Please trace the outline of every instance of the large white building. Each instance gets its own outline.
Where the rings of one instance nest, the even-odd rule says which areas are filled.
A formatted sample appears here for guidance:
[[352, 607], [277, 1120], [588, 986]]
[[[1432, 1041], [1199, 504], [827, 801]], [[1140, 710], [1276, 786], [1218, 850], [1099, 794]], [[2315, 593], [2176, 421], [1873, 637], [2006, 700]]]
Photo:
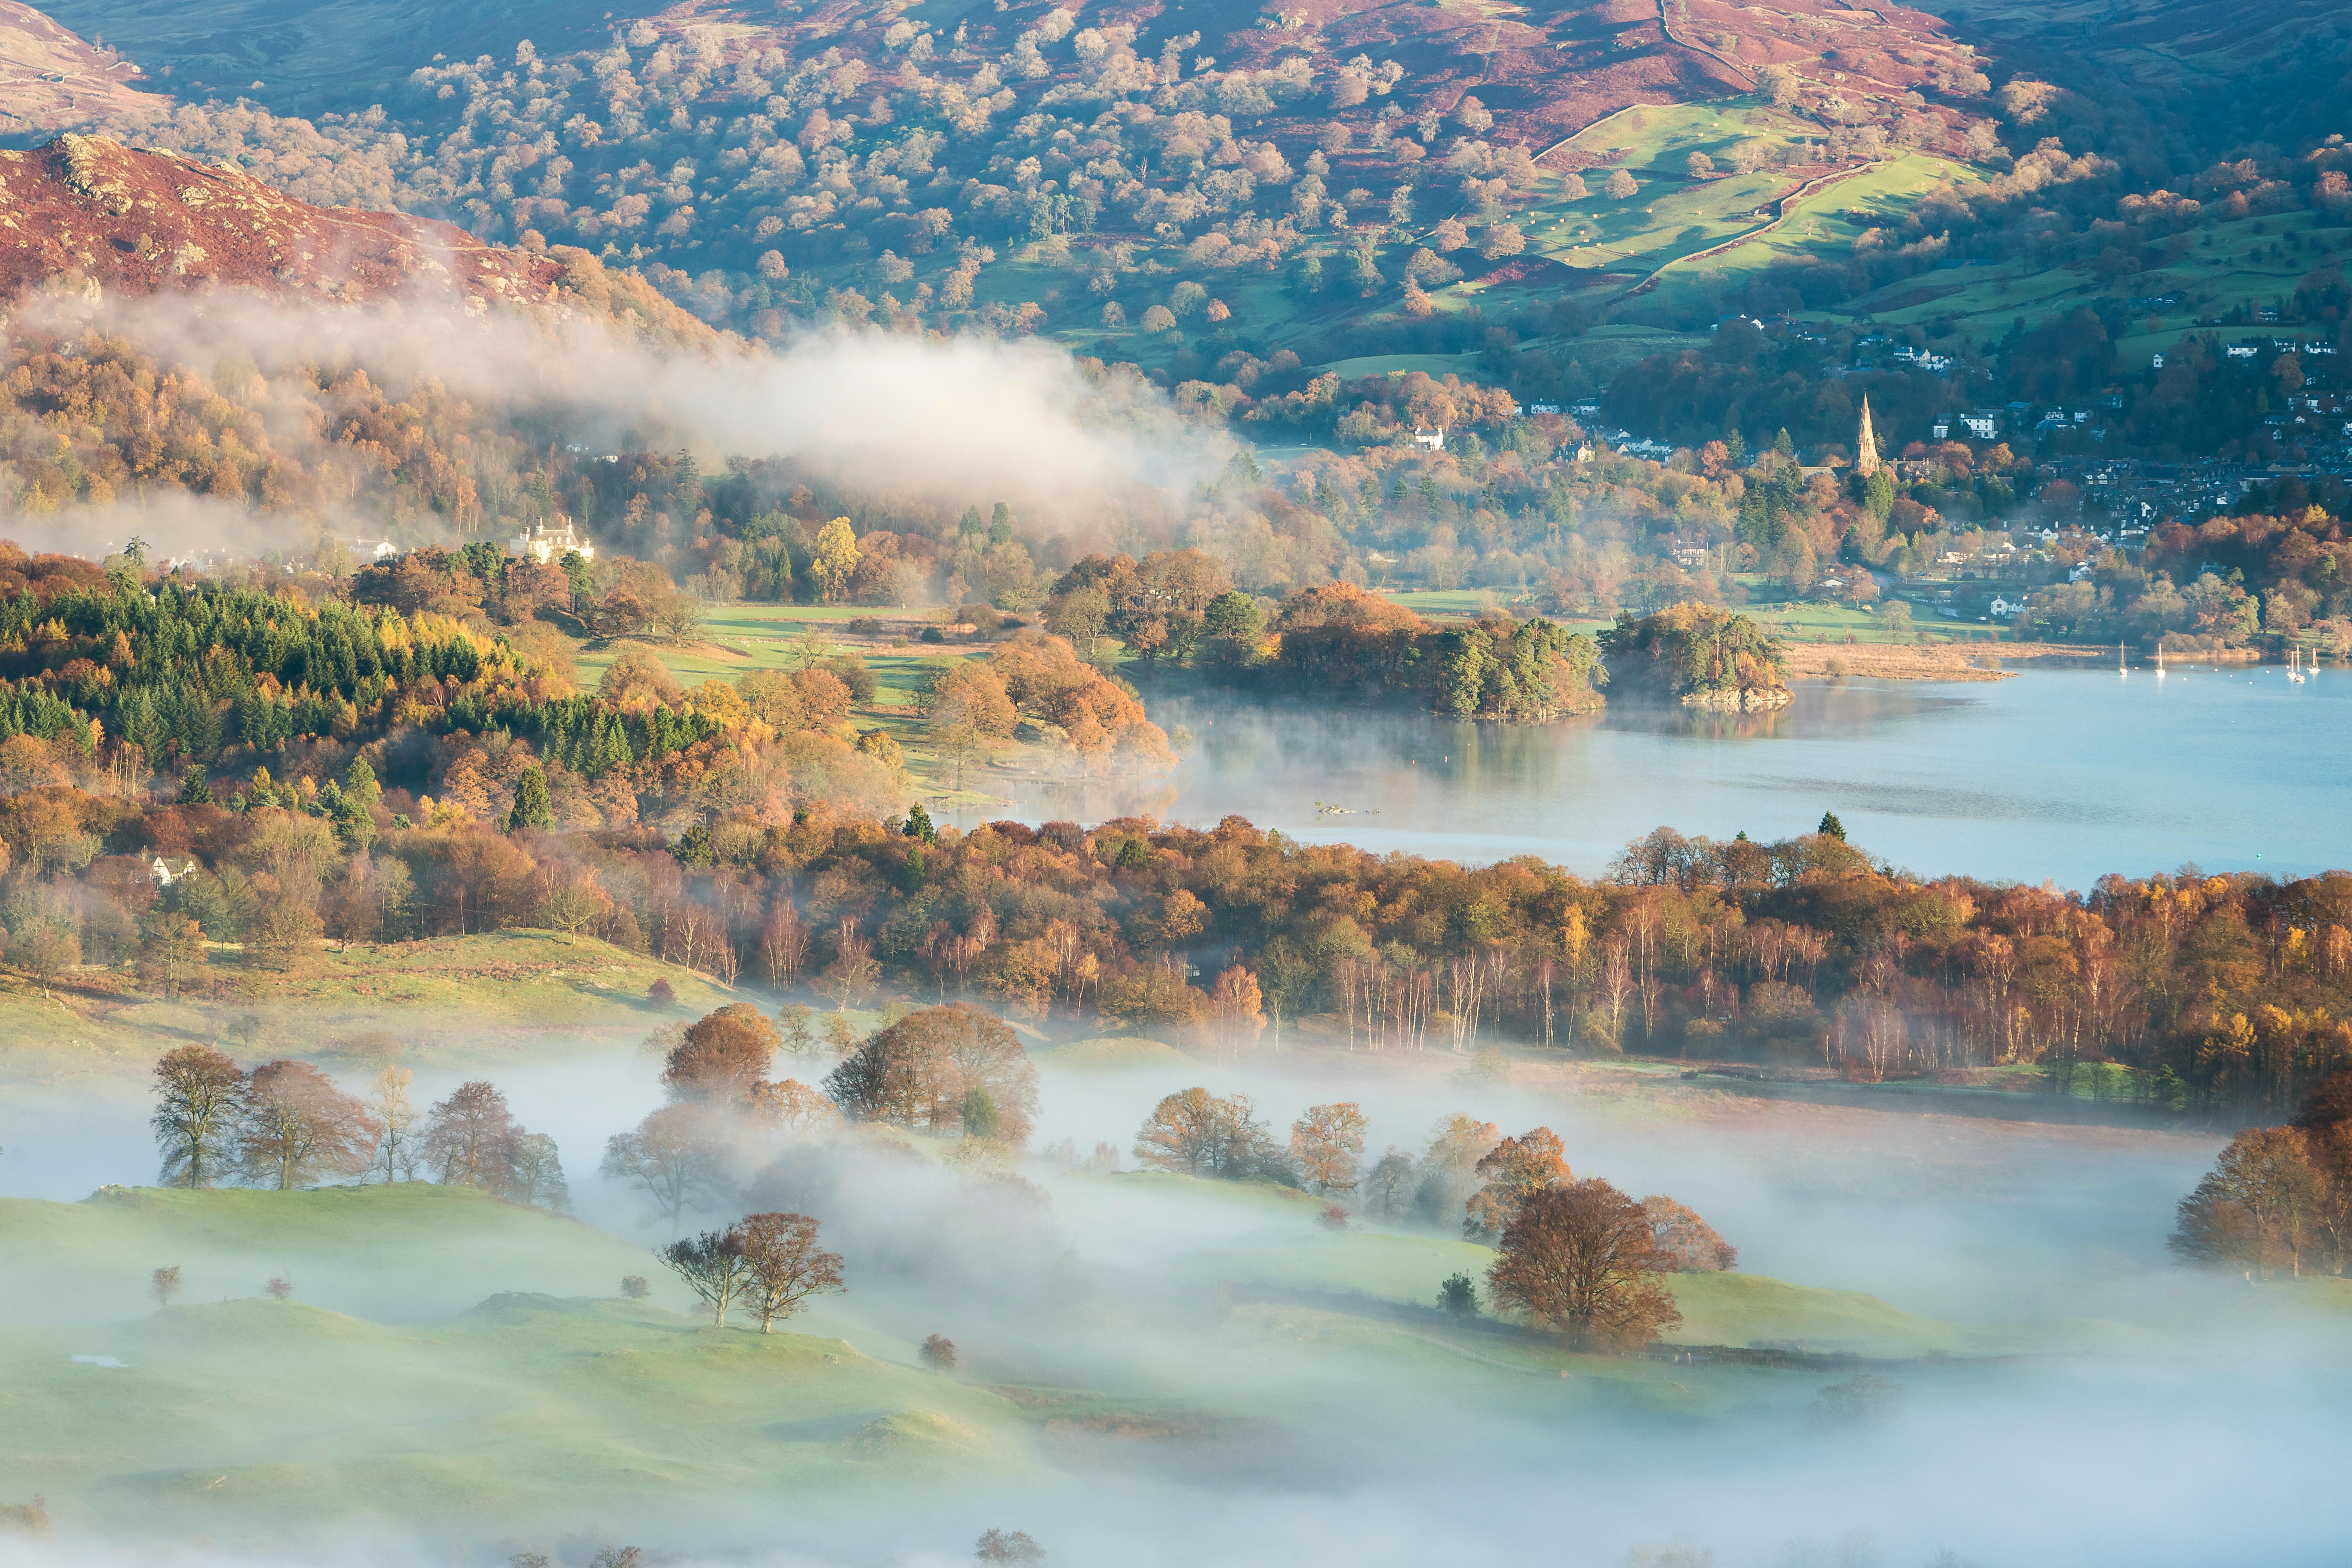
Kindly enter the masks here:
[[561, 517], [553, 527], [543, 521], [508, 541], [509, 550], [519, 556], [530, 556], [542, 565], [560, 560], [566, 553], [576, 552], [584, 560], [593, 560], [595, 554], [594, 544], [577, 532], [569, 517]]

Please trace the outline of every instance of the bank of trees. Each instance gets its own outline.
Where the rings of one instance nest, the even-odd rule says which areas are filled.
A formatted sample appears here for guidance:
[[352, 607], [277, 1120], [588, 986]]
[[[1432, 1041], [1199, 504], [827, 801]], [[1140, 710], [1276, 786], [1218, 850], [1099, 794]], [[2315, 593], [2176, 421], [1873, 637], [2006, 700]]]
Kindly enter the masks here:
[[1496, 612], [1466, 624], [1431, 622], [1392, 601], [1340, 580], [1286, 595], [1269, 616], [1256, 599], [1234, 590], [1222, 566], [1195, 550], [1144, 558], [1090, 556], [1056, 582], [1045, 610], [1046, 622], [1084, 649], [1112, 637], [1147, 664], [1190, 666], [1209, 679], [1275, 695], [1412, 702], [1456, 718], [1540, 722], [1598, 709], [1601, 674], [1591, 639], [1539, 618], [1524, 621]]
[[[498, 834], [480, 826], [389, 831], [365, 850], [343, 847], [327, 822], [286, 808], [134, 807], [122, 801], [41, 788], [0, 800], [0, 920], [13, 967], [111, 993], [166, 984], [155, 945], [186, 945], [158, 912], [248, 946], [240, 966], [197, 963], [176, 984], [220, 990], [254, 967], [296, 963], [322, 938], [383, 939], [549, 924], [837, 1005], [978, 999], [1018, 1008], [1045, 1025], [1175, 1031], [1222, 1055], [1316, 1045], [1353, 1051], [1473, 1050], [1491, 1037], [1560, 1051], [1825, 1065], [1859, 1080], [2031, 1065], [2046, 1089], [2231, 1120], [2286, 1111], [2352, 1052], [2352, 876], [2163, 875], [2103, 880], [2084, 893], [1900, 875], [1827, 830], [1773, 842], [1692, 838], [1663, 828], [1628, 846], [1606, 876], [1590, 880], [1525, 857], [1481, 868], [1287, 840], [1233, 818], [1206, 830], [1136, 819], [932, 830], [810, 807], [790, 821], [732, 806], [667, 843], [644, 829]], [[856, 1103], [896, 1108], [911, 1091], [895, 1058], [860, 1057]], [[953, 1131], [969, 1085], [922, 1089], [920, 1121]], [[1024, 1108], [988, 1083], [1002, 1125], [1017, 1125]], [[806, 1113], [811, 1072], [790, 1114]]]
[[[1037, 1073], [1011, 1026], [994, 1014], [965, 1002], [922, 1008], [889, 1007], [885, 1023], [859, 1040], [836, 1014], [820, 1039], [805, 1006], [787, 1005], [780, 1019], [771, 1019], [751, 1004], [730, 1004], [681, 1028], [671, 1026], [660, 1080], [670, 1102], [608, 1140], [600, 1174], [643, 1193], [672, 1228], [690, 1211], [720, 1207], [740, 1191], [764, 1153], [803, 1140], [830, 1140], [850, 1123], [906, 1131], [960, 1143], [960, 1152], [992, 1165], [1026, 1145], [1038, 1108]], [[817, 1077], [814, 1065], [828, 1058], [835, 1062], [815, 1086], [777, 1072], [781, 1065]]]
[[2352, 1264], [2352, 1071], [2338, 1071], [2315, 1086], [2285, 1125], [2250, 1128], [2237, 1133], [2194, 1191], [2181, 1201], [2171, 1247], [2186, 1261], [2239, 1269], [2253, 1280], [2315, 1274], [2343, 1275]]
[[1622, 611], [1614, 626], [1601, 635], [1601, 647], [1609, 660], [1612, 680], [1628, 689], [1675, 699], [1738, 697], [1781, 692], [1786, 689], [1780, 643], [1747, 617], [1696, 603], [1683, 603], [1645, 616]]
[[366, 1099], [349, 1094], [316, 1066], [291, 1059], [277, 1059], [247, 1070], [214, 1047], [191, 1045], [164, 1053], [153, 1070], [157, 1104], [150, 1121], [162, 1152], [162, 1179], [165, 1184], [203, 1189], [231, 1184], [289, 1190], [374, 1174], [386, 1182], [414, 1179], [421, 1168], [442, 1184], [473, 1185], [504, 1200], [562, 1211], [569, 1208], [568, 1191], [553, 1140], [520, 1127], [497, 1088], [484, 1079], [464, 1082], [421, 1120], [409, 1100], [407, 1072], [390, 1068], [377, 1076]]
[[2034, 625], [2053, 636], [2130, 641], [2182, 651], [2244, 646], [2263, 635], [2290, 637], [2323, 633], [2339, 654], [2352, 649], [2352, 545], [2344, 539], [2340, 501], [2332, 512], [2303, 480], [2290, 476], [2247, 498], [2265, 510], [2210, 518], [2197, 525], [2168, 521], [2152, 530], [2136, 560], [2110, 552], [2098, 556], [2085, 581], [2053, 586], [2032, 598], [2029, 613]]

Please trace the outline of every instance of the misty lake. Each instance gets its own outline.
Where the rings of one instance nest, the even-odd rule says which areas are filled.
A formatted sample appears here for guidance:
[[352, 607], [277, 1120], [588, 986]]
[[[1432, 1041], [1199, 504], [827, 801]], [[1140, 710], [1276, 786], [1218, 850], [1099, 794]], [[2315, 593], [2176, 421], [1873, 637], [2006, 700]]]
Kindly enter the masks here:
[[1299, 838], [1483, 862], [1527, 853], [1595, 874], [1631, 839], [1662, 824], [1696, 835], [1776, 838], [1811, 830], [1826, 809], [1837, 813], [1856, 845], [1923, 876], [1952, 873], [2085, 888], [2107, 871], [2137, 876], [2193, 863], [2210, 871], [2256, 869], [2286, 876], [2352, 865], [2352, 821], [2343, 786], [2352, 769], [2352, 673], [2330, 671], [2296, 685], [2283, 668], [2188, 667], [2158, 679], [2150, 669], [2035, 669], [1996, 683], [1845, 681], [1798, 683], [1791, 705], [1775, 715], [1725, 716], [1676, 708], [1616, 706], [1595, 719], [1540, 729], [1456, 722], [1412, 712], [1148, 696], [1155, 721], [1191, 733], [1192, 752], [1176, 776], [1153, 788], [1029, 786], [1015, 798], [1023, 818], [1094, 820], [1130, 811], [1205, 826], [1232, 813]]

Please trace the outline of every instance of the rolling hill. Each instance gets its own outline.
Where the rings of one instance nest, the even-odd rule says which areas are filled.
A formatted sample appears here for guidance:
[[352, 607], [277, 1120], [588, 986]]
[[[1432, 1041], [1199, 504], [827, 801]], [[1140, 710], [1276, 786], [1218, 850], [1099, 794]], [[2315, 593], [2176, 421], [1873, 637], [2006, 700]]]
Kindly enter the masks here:
[[0, 0], [0, 139], [59, 130], [88, 123], [109, 115], [163, 106], [169, 100], [142, 88], [144, 79], [134, 63], [80, 37], [47, 15], [16, 0]]
[[287, 197], [247, 174], [167, 152], [132, 150], [105, 137], [67, 134], [32, 152], [0, 153], [0, 188], [5, 191], [7, 236], [0, 238], [0, 298], [12, 298], [42, 282], [74, 273], [109, 290], [135, 294], [231, 285], [360, 302], [435, 286], [473, 302], [551, 298], [562, 267], [550, 258], [484, 244], [453, 226], [399, 214], [320, 209]]

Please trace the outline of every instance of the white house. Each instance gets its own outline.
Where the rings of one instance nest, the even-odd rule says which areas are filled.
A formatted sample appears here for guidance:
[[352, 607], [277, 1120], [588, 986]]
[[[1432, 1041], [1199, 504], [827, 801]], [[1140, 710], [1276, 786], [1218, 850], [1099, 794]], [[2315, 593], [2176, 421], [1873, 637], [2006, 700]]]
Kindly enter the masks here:
[[1412, 439], [1417, 446], [1432, 451], [1443, 451], [1444, 445], [1444, 427], [1440, 427], [1433, 431], [1415, 430]]
[[1991, 616], [2006, 618], [2012, 617], [2021, 613], [2025, 606], [2022, 602], [2013, 602], [1997, 595], [1989, 604], [1989, 613]]
[[577, 532], [570, 519], [564, 516], [552, 527], [542, 521], [508, 542], [509, 548], [519, 556], [529, 556], [544, 565], [559, 560], [565, 554], [576, 552], [584, 560], [593, 560], [596, 552], [593, 544]]

